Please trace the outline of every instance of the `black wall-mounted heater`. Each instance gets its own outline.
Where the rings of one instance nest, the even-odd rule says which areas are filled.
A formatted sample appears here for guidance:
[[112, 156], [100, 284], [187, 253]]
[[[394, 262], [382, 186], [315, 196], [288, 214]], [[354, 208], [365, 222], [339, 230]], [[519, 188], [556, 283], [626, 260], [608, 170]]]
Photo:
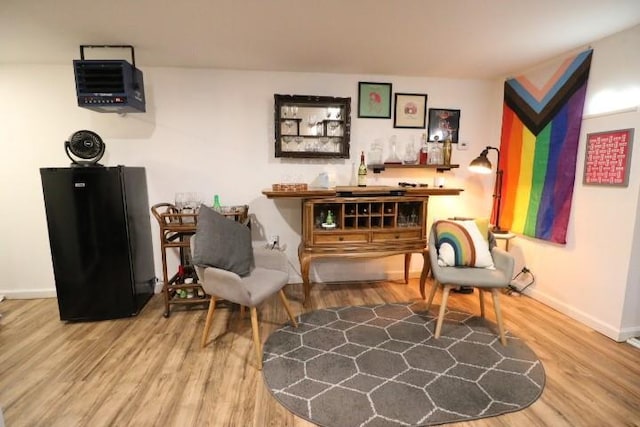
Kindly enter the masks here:
[[[136, 68], [133, 46], [127, 45], [80, 45], [81, 59], [73, 61], [78, 106], [105, 113], [127, 113], [146, 112], [143, 76], [142, 71]], [[122, 60], [84, 60], [84, 48], [131, 48], [132, 63]]]

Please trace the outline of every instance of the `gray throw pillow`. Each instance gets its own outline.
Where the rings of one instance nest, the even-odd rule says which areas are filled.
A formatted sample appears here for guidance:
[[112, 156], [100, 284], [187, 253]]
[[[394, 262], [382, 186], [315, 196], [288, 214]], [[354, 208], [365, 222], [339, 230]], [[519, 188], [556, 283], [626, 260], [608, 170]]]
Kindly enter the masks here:
[[251, 232], [249, 228], [220, 214], [207, 206], [201, 205], [199, 212], [196, 233], [193, 237], [195, 240], [194, 245], [193, 264], [210, 266], [233, 272], [244, 277], [250, 273], [253, 262], [253, 252], [251, 238]]

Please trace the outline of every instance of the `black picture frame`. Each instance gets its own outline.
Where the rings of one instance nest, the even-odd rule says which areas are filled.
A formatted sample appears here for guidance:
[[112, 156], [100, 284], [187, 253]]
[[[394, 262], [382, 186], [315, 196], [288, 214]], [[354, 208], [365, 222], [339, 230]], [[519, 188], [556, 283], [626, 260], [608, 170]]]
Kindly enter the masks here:
[[391, 119], [392, 83], [366, 82], [359, 82], [358, 89], [358, 118], [368, 118]]
[[428, 94], [404, 93], [395, 93], [394, 102], [394, 128], [426, 129], [426, 116], [427, 112], [426, 107]]
[[341, 158], [346, 159], [350, 157], [351, 97], [336, 97], [309, 95], [294, 95], [274, 94], [274, 112], [275, 158]]
[[429, 118], [428, 129], [428, 141], [444, 141], [449, 133], [451, 134], [451, 143], [458, 143], [459, 137], [460, 122], [461, 110], [455, 109], [429, 108], [428, 113]]

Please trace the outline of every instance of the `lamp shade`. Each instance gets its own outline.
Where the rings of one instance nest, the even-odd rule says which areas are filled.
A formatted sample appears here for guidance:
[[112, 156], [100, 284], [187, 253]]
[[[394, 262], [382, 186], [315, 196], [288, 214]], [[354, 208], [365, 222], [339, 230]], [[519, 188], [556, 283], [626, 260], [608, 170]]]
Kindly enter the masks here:
[[491, 162], [487, 159], [488, 150], [484, 149], [478, 157], [471, 162], [469, 166], [469, 170], [475, 173], [488, 174], [492, 172], [492, 166]]

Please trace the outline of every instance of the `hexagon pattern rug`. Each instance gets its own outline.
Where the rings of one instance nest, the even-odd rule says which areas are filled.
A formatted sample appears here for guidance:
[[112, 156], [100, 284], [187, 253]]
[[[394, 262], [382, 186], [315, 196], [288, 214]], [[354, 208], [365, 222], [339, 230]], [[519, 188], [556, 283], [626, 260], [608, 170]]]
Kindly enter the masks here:
[[520, 339], [507, 332], [507, 346], [500, 345], [495, 324], [471, 314], [453, 310], [447, 312], [440, 339], [433, 338], [437, 307], [428, 312], [419, 310], [425, 303], [402, 303], [371, 306], [357, 306], [323, 309], [300, 315], [299, 327], [283, 326], [270, 336], [264, 346], [264, 376], [267, 386], [278, 401], [295, 414], [320, 426], [421, 426], [465, 421], [517, 411], [529, 406], [541, 395], [546, 380], [543, 366], [533, 351]]

